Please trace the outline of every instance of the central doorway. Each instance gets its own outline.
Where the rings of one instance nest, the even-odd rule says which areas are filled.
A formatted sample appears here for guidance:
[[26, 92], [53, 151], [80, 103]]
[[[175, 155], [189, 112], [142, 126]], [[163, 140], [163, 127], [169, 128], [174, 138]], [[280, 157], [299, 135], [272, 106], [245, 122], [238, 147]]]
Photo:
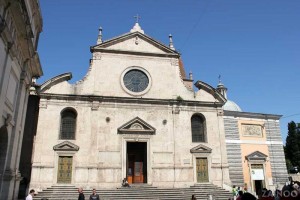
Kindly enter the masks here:
[[147, 183], [147, 143], [145, 142], [127, 142], [127, 148], [126, 169], [126, 176], [129, 184], [136, 183]]

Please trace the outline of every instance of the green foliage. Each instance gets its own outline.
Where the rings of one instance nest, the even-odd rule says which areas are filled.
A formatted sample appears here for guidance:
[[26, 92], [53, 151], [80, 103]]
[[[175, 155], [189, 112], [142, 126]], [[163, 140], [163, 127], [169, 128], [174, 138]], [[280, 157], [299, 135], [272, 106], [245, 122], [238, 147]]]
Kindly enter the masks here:
[[286, 145], [284, 148], [285, 155], [286, 159], [286, 163], [289, 170], [290, 166], [300, 166], [300, 132], [299, 125], [292, 121], [293, 122], [288, 123], [288, 134], [286, 140]]
[[290, 160], [288, 159], [286, 159], [286, 167], [287, 169], [291, 169], [293, 166]]
[[183, 98], [181, 96], [177, 96], [176, 100], [177, 99], [179, 101], [183, 101]]

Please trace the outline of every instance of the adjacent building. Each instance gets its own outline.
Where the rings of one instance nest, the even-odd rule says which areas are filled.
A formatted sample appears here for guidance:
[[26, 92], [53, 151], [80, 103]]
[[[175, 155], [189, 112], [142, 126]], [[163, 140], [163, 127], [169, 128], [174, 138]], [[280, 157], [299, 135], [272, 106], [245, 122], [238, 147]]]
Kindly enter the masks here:
[[22, 0], [18, 1], [8, 0], [0, 0], [0, 199], [17, 199], [18, 189], [21, 176], [19, 169], [20, 154], [23, 137], [23, 132], [25, 121], [29, 91], [32, 84], [32, 79], [39, 77], [43, 74], [37, 50], [39, 35], [42, 30], [42, 19], [38, 0]]
[[279, 122], [281, 115], [268, 114], [247, 112], [243, 112], [239, 106], [234, 102], [227, 99], [227, 88], [220, 82], [217, 87], [218, 91], [223, 94], [227, 101], [223, 108], [224, 108], [224, 123], [226, 144], [229, 167], [230, 178], [232, 185], [243, 187], [246, 187], [249, 192], [258, 193], [264, 188], [273, 189], [280, 187], [288, 181], [288, 176], [286, 168], [285, 160]]

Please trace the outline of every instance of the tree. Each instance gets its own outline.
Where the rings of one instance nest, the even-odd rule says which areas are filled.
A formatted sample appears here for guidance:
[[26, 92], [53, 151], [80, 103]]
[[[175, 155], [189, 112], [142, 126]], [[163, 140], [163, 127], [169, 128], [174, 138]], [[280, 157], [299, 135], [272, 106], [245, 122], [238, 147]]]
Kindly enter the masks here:
[[288, 134], [286, 140], [285, 152], [285, 156], [288, 162], [289, 162], [293, 165], [291, 166], [300, 166], [300, 143], [299, 141], [300, 137], [300, 133], [299, 128], [294, 121], [290, 121], [292, 122], [288, 123]]

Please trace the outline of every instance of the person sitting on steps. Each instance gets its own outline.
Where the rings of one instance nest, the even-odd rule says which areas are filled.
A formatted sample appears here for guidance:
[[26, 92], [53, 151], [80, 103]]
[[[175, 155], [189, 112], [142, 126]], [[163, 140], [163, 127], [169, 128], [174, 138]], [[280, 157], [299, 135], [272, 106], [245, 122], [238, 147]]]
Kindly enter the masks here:
[[124, 178], [122, 182], [122, 186], [125, 187], [130, 187], [129, 182], [128, 184], [127, 178]]

